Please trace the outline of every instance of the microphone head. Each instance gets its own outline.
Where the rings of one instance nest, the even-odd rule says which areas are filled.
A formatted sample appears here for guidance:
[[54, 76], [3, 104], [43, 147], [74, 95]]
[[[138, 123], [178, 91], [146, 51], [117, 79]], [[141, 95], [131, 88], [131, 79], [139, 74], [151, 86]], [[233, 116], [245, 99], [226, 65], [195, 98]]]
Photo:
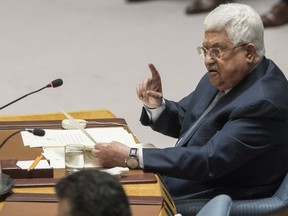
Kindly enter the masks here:
[[57, 79], [53, 81], [46, 86], [48, 89], [50, 87], [55, 88], [61, 86], [63, 84], [63, 80], [61, 79]]
[[45, 134], [45, 130], [39, 128], [36, 128], [32, 129], [25, 129], [25, 131], [27, 131], [31, 133], [33, 133], [33, 135], [40, 136], [44, 136]]
[[34, 135], [39, 136], [44, 136], [45, 134], [45, 130], [37, 128], [35, 128], [33, 132]]

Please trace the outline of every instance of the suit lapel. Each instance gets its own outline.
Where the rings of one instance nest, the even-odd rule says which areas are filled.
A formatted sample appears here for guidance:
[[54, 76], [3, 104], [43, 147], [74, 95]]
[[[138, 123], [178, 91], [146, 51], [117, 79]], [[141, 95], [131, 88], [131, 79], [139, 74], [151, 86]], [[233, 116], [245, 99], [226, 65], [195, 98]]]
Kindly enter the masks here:
[[[224, 107], [237, 97], [240, 95], [249, 88], [258, 80], [262, 77], [267, 69], [269, 62], [265, 57], [264, 57], [263, 61], [249, 74], [235, 87], [228, 92], [224, 97], [220, 99], [216, 106], [203, 118], [192, 132], [190, 136], [190, 139], [197, 130], [205, 120], [208, 117], [214, 114], [222, 108]], [[185, 126], [184, 132], [188, 130], [202, 114], [212, 101], [217, 93], [217, 89], [210, 85], [205, 87], [209, 90], [207, 90], [206, 94], [204, 93], [200, 100], [198, 98], [197, 105], [198, 106], [194, 106], [191, 110], [191, 112], [195, 114], [194, 115], [192, 121], [190, 124]], [[186, 146], [187, 142], [182, 144], [182, 146]], [[201, 91], [198, 93], [201, 94]], [[194, 104], [196, 103], [193, 100]]]

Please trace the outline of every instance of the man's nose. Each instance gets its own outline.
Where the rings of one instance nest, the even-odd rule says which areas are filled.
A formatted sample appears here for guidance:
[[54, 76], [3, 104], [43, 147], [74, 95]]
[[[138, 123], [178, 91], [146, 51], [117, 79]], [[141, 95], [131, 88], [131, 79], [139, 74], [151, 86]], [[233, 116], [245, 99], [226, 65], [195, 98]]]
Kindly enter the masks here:
[[211, 57], [210, 53], [209, 52], [205, 55], [204, 59], [206, 66], [208, 64], [212, 64], [216, 62], [216, 59]]

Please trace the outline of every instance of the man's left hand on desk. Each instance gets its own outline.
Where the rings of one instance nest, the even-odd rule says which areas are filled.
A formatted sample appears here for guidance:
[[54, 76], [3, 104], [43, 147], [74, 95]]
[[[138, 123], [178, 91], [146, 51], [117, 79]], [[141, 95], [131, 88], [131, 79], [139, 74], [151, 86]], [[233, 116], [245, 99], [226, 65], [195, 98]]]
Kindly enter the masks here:
[[92, 151], [93, 155], [97, 158], [98, 162], [104, 167], [125, 167], [127, 166], [125, 162], [128, 156], [131, 148], [121, 143], [116, 141], [113, 141], [109, 143], [99, 143], [95, 145], [93, 150]]

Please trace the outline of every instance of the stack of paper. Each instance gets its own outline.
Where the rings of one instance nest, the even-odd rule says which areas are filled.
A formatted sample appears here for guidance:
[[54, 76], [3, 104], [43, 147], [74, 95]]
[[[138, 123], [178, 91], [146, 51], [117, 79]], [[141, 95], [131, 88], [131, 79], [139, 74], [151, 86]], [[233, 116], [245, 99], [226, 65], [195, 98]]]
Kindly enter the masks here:
[[[21, 133], [24, 145], [32, 147], [62, 147], [68, 144], [82, 144], [86, 146], [94, 146], [95, 144], [83, 133], [79, 130], [75, 129], [76, 130], [61, 130], [45, 129], [45, 136], [41, 137], [34, 136], [34, 135], [26, 131], [22, 131]], [[131, 146], [135, 144], [135, 141], [132, 134], [127, 132], [128, 131], [121, 127], [110, 127], [108, 128], [93, 128], [85, 129], [93, 138], [97, 142], [106, 142], [117, 141], [125, 144]]]
[[[92, 155], [91, 150], [94, 147], [95, 143], [80, 130], [77, 129], [73, 130], [61, 130], [45, 129], [45, 136], [41, 137], [36, 136], [26, 131], [21, 132], [23, 142], [25, 146], [36, 147], [43, 147], [43, 154], [48, 161], [49, 159], [51, 167], [56, 168], [65, 168], [64, 153], [64, 146], [68, 144], [82, 144], [86, 146], [88, 150], [85, 154], [85, 167], [99, 167], [96, 158]], [[133, 135], [123, 128], [121, 127], [111, 127], [107, 128], [90, 128], [84, 130], [97, 142], [107, 142], [116, 141], [120, 142], [129, 146], [134, 146], [136, 143], [134, 139]]]

